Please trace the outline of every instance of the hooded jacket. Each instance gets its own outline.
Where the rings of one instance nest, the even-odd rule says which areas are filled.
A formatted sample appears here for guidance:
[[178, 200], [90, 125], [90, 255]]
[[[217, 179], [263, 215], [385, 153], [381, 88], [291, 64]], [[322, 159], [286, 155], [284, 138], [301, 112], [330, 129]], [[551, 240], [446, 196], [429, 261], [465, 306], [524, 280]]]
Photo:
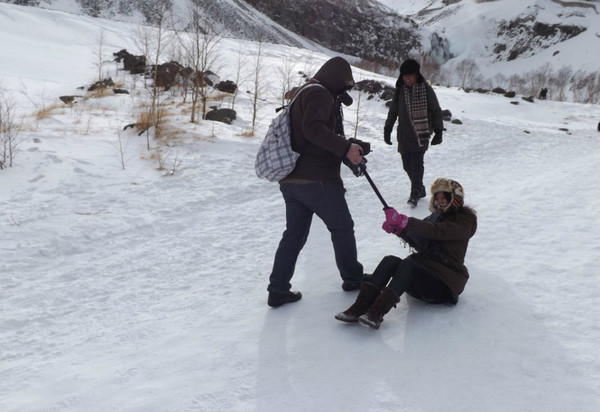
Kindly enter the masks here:
[[305, 90], [301, 88], [298, 93], [302, 93], [290, 108], [292, 149], [300, 154], [292, 173], [279, 182], [290, 183], [305, 181], [335, 182], [343, 183], [340, 174], [340, 165], [351, 144], [345, 137], [335, 133], [336, 117], [334, 102], [335, 96], [340, 95], [355, 85], [350, 65], [346, 60], [340, 57], [334, 57], [326, 62], [319, 70], [310, 82], [319, 84], [324, 87], [312, 87]]
[[[404, 83], [401, 75], [396, 82], [396, 90], [390, 105], [384, 128], [384, 136], [390, 136], [397, 119], [398, 121], [397, 132], [398, 152], [403, 153], [417, 151], [426, 151], [429, 146], [429, 141], [420, 146], [413, 126], [412, 125], [405, 98]], [[417, 82], [425, 85], [426, 89], [429, 126], [430, 132], [439, 131], [443, 130], [443, 120], [442, 111], [435, 93], [431, 87], [419, 72]]]

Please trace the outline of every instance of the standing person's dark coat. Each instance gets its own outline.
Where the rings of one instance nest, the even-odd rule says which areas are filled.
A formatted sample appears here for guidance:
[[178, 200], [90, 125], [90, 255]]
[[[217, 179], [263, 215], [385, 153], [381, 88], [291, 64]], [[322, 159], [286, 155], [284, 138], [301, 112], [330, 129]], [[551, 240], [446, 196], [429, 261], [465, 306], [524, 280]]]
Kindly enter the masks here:
[[[424, 166], [424, 153], [429, 149], [431, 134], [435, 134], [431, 144], [435, 145], [442, 142], [443, 122], [442, 111], [435, 93], [431, 86], [426, 82], [420, 71], [420, 65], [414, 60], [408, 59], [401, 65], [399, 78], [396, 83], [396, 90], [390, 106], [384, 128], [384, 141], [388, 144], [392, 144], [391, 135], [395, 122], [398, 121], [397, 134], [398, 151], [401, 155], [404, 168], [411, 182], [411, 188], [408, 203], [415, 207], [421, 197], [426, 197], [426, 192], [423, 184]], [[405, 83], [408, 76], [416, 76], [416, 83], [409, 86]]]
[[276, 253], [268, 287], [269, 294], [268, 305], [274, 307], [299, 300], [302, 294], [290, 290], [296, 262], [309, 234], [312, 219], [315, 214], [322, 219], [331, 234], [336, 263], [343, 281], [342, 287], [345, 291], [359, 289], [363, 274], [363, 266], [358, 262], [353, 221], [345, 199], [345, 190], [340, 174], [340, 165], [345, 157], [355, 166], [362, 160], [361, 147], [335, 132], [336, 122], [335, 99], [355, 85], [349, 62], [340, 57], [336, 57], [329, 60], [320, 68], [311, 81], [324, 87], [312, 87], [299, 91], [300, 95], [290, 109], [292, 137], [292, 148], [300, 155], [293, 171], [285, 178], [280, 181], [280, 187], [286, 206], [286, 227]]

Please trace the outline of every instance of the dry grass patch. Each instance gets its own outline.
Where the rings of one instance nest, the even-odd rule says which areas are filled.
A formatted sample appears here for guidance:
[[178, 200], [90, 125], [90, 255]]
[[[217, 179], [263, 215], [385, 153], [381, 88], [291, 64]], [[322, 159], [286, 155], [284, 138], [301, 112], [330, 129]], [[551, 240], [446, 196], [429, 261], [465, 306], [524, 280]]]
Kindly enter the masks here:
[[37, 120], [42, 120], [47, 118], [54, 114], [55, 111], [59, 111], [60, 114], [64, 113], [64, 105], [54, 104], [47, 107], [44, 107], [39, 110], [35, 113], [35, 116]]
[[160, 136], [156, 137], [160, 144], [164, 145], [168, 145], [174, 143], [180, 142], [188, 133], [187, 131], [180, 128], [169, 127], [169, 125], [162, 125], [160, 132]]
[[210, 96], [208, 96], [207, 101], [221, 101], [227, 98], [231, 98], [232, 96], [233, 95], [229, 93], [225, 93], [221, 92]]
[[138, 119], [136, 121], [136, 132], [140, 132], [147, 129], [156, 123], [157, 118], [156, 113], [148, 111], [142, 111], [139, 115]]

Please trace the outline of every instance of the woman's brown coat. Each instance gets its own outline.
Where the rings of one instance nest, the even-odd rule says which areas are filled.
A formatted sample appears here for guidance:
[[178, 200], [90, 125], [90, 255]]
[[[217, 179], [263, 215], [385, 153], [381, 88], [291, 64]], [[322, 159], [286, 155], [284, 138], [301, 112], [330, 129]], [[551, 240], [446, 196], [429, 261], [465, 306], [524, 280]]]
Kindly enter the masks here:
[[469, 240], [475, 233], [477, 228], [477, 218], [475, 212], [467, 207], [462, 207], [457, 211], [443, 214], [440, 220], [432, 222], [409, 217], [407, 226], [399, 236], [410, 243], [408, 235], [415, 235], [421, 238], [430, 240], [436, 243], [436, 246], [441, 247], [441, 252], [431, 253], [426, 251], [414, 253], [411, 257], [448, 286], [456, 302], [458, 301], [458, 297], [463, 291], [469, 277], [468, 269], [464, 264], [464, 259], [467, 251]]

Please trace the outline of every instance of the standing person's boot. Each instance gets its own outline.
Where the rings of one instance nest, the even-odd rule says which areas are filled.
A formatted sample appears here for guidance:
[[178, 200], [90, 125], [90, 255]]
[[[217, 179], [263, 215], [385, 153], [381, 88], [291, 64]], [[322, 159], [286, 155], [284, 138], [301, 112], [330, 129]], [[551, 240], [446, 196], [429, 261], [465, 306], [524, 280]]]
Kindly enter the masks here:
[[421, 188], [415, 190], [415, 189], [411, 190], [411, 193], [407, 203], [408, 204], [413, 208], [417, 206], [420, 199], [426, 197], [426, 190], [424, 186], [419, 187]]
[[302, 295], [299, 291], [285, 291], [287, 292], [270, 291], [268, 295], [268, 305], [271, 307], [278, 307], [282, 305], [287, 303], [291, 303], [297, 301], [301, 299]]
[[414, 197], [411, 195], [407, 201], [408, 206], [409, 205], [413, 208], [417, 207], [419, 200], [419, 198], [418, 197]]
[[350, 281], [344, 280], [342, 284], [342, 289], [345, 291], [352, 291], [360, 289], [363, 282], [368, 281], [371, 275], [367, 274], [363, 274], [362, 278], [359, 280], [354, 281]]
[[383, 320], [384, 315], [388, 313], [399, 301], [400, 299], [397, 293], [393, 289], [386, 287], [365, 314], [359, 317], [358, 322], [374, 329], [378, 329]]
[[344, 322], [353, 323], [357, 323], [360, 316], [366, 313], [369, 308], [375, 302], [381, 290], [371, 283], [363, 282], [359, 293], [354, 304], [344, 312], [341, 312], [335, 315], [336, 319]]

